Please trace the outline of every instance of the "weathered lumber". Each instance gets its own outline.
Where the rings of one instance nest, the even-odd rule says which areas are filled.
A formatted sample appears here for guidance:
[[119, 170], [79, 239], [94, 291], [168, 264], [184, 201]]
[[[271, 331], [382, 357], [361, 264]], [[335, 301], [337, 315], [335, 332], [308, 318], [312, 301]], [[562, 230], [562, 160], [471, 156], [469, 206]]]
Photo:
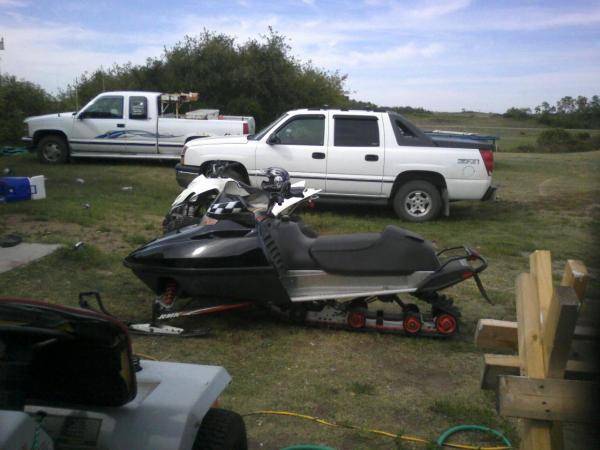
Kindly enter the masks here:
[[545, 376], [553, 378], [563, 378], [569, 356], [574, 332], [579, 312], [580, 302], [575, 291], [572, 287], [562, 286], [558, 286], [555, 290], [547, 312], [543, 329], [542, 344], [545, 366]]
[[540, 316], [540, 325], [543, 326], [545, 322], [553, 295], [554, 289], [552, 278], [552, 270], [551, 255], [550, 251], [544, 250], [537, 250], [530, 254], [530, 274], [535, 284], [539, 306]]
[[[537, 283], [531, 274], [524, 273], [518, 276], [516, 286], [516, 301], [519, 357], [521, 366], [520, 370], [521, 374], [533, 378], [545, 378], [545, 367], [543, 349], [541, 343], [541, 329], [540, 304], [537, 291]], [[522, 446], [523, 450], [551, 450], [553, 423], [548, 421], [527, 420], [523, 422]]]
[[561, 282], [561, 286], [570, 286], [574, 288], [580, 301], [583, 300], [586, 292], [589, 276], [586, 266], [581, 260], [568, 260], [565, 266], [563, 277]]
[[504, 416], [550, 421], [573, 422], [591, 422], [600, 423], [599, 409], [596, 401], [600, 392], [600, 383], [588, 381], [577, 381], [547, 378], [539, 379], [517, 376], [509, 376], [503, 375], [499, 380], [497, 408], [499, 413]]
[[516, 350], [518, 346], [518, 341], [517, 322], [507, 321], [492, 319], [480, 319], [477, 324], [475, 335], [475, 345], [480, 348], [488, 348], [498, 350]]
[[[499, 376], [504, 375], [520, 375], [520, 357], [515, 355], [484, 354], [484, 366], [480, 382], [481, 389], [490, 390], [496, 390], [498, 386]], [[585, 361], [569, 360], [566, 365], [565, 379], [574, 380], [594, 380], [600, 378], [600, 364], [596, 361]]]
[[[475, 345], [479, 348], [494, 350], [518, 350], [518, 339], [517, 322], [492, 319], [479, 319], [477, 326], [474, 341]], [[600, 333], [597, 327], [585, 325], [579, 325], [580, 320], [576, 326], [573, 335], [573, 339], [578, 340], [600, 340]]]

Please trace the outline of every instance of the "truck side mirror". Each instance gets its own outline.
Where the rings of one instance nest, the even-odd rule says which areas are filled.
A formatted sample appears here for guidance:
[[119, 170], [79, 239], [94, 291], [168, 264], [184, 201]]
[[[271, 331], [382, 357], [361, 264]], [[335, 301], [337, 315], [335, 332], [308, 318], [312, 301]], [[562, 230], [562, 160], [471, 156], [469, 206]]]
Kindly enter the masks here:
[[86, 118], [87, 116], [85, 111], [81, 112], [81, 113], [77, 115], [77, 119], [82, 120]]
[[272, 145], [281, 144], [281, 140], [278, 135], [274, 134], [270, 136], [267, 141], [267, 144]]

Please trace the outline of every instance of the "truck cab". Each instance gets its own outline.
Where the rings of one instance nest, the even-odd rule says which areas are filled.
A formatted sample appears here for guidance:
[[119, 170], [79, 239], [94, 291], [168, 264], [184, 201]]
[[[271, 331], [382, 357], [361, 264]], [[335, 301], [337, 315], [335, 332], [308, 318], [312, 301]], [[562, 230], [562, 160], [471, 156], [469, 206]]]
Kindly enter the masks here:
[[185, 143], [192, 139], [214, 136], [241, 135], [251, 133], [248, 120], [239, 120], [233, 116], [230, 120], [216, 119], [202, 120], [180, 118], [178, 108], [173, 115], [164, 107], [166, 99], [181, 98], [189, 94], [162, 94], [158, 92], [128, 91], [105, 92], [94, 98], [79, 111], [26, 118], [28, 134], [23, 140], [29, 143], [31, 148], [37, 150], [41, 161], [49, 163], [65, 162], [69, 157], [98, 157], [160, 159], [178, 159]]

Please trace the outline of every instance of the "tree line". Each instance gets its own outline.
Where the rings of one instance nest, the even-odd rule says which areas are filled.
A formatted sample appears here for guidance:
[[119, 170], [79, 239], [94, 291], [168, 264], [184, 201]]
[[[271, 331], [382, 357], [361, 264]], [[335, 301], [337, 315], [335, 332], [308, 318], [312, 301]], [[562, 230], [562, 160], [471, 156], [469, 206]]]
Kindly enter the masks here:
[[600, 96], [594, 95], [590, 99], [580, 95], [575, 98], [570, 96], [566, 96], [557, 101], [554, 106], [545, 101], [533, 109], [529, 108], [523, 108], [511, 107], [504, 113], [504, 117], [520, 120], [534, 119], [543, 124], [554, 127], [569, 128], [580, 128], [587, 129], [600, 128]]
[[28, 116], [52, 112], [77, 110], [102, 91], [123, 90], [141, 90], [165, 92], [199, 92], [199, 101], [190, 108], [215, 108], [227, 115], [253, 115], [259, 127], [270, 122], [287, 110], [305, 107], [337, 106], [347, 107], [349, 100], [345, 87], [346, 76], [336, 72], [329, 72], [316, 67], [309, 62], [302, 62], [293, 57], [284, 37], [270, 29], [267, 35], [238, 44], [229, 36], [206, 31], [198, 36], [187, 36], [171, 48], [166, 48], [160, 57], [148, 58], [144, 64], [115, 65], [107, 69], [102, 68], [77, 76], [77, 81], [55, 95], [51, 95], [35, 84], [7, 75], [0, 77], [0, 143], [18, 143], [23, 133], [23, 119]]

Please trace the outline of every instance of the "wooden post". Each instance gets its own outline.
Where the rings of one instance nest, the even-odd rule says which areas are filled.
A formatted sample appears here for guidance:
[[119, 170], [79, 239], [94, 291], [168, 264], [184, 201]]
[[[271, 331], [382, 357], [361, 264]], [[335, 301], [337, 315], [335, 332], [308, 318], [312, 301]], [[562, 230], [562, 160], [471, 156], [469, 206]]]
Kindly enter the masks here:
[[587, 269], [581, 260], [568, 260], [566, 264], [561, 284], [561, 286], [570, 286], [574, 288], [580, 301], [584, 299], [589, 277]]
[[539, 308], [541, 316], [541, 326], [545, 326], [544, 325], [553, 295], [554, 289], [552, 279], [552, 274], [551, 255], [549, 251], [545, 250], [535, 250], [530, 256], [530, 272], [536, 285], [538, 299], [539, 301]]
[[[519, 354], [521, 365], [521, 374], [533, 378], [545, 378], [545, 367], [543, 351], [541, 340], [540, 305], [537, 290], [537, 284], [531, 274], [523, 273], [517, 278], [516, 293], [516, 301], [517, 313]], [[550, 450], [552, 441], [552, 422], [529, 419], [524, 419], [522, 429], [522, 442], [521, 449], [526, 450]]]
[[580, 302], [573, 287], [559, 286], [556, 290], [549, 307], [543, 331], [543, 337], [542, 341], [543, 345], [545, 366], [545, 373], [547, 377], [556, 378], [563, 378], [568, 360], [579, 311]]

